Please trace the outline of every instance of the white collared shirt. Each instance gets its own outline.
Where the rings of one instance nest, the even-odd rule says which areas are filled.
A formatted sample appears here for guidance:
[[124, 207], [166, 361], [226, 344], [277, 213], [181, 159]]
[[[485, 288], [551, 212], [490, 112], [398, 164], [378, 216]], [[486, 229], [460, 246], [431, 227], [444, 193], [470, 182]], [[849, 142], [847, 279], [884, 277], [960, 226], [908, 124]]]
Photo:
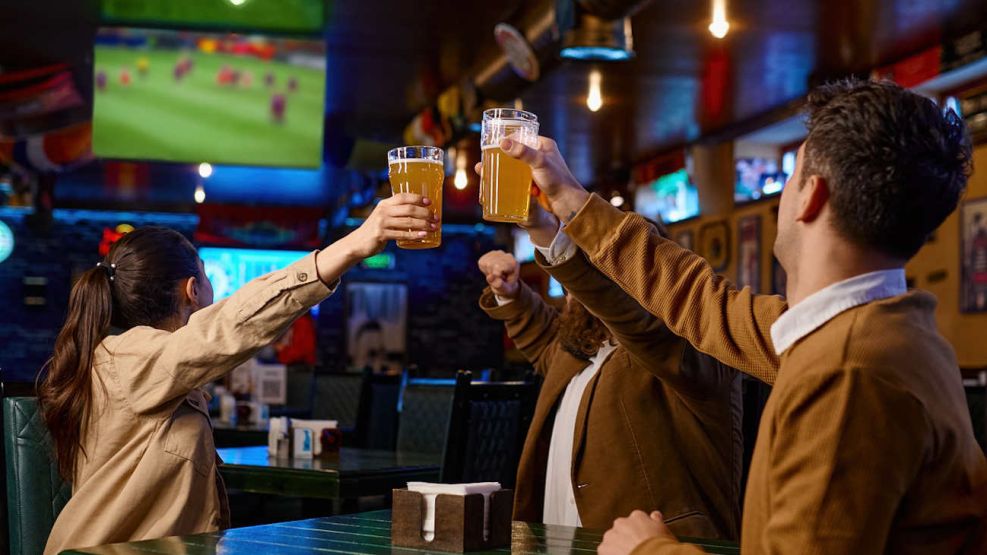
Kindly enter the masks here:
[[771, 327], [771, 335], [776, 353], [780, 355], [794, 344], [846, 310], [875, 301], [904, 294], [907, 290], [904, 270], [900, 268], [866, 273], [838, 282], [812, 294], [796, 305], [789, 308]]
[[578, 373], [569, 383], [558, 405], [553, 426], [547, 461], [543, 511], [543, 522], [547, 524], [580, 527], [581, 521], [576, 503], [573, 480], [572, 456], [579, 408], [587, 387], [597, 373], [616, 349], [616, 345], [607, 341], [590, 360], [590, 365]]
[[[543, 523], [576, 527], [581, 526], [572, 478], [572, 455], [579, 409], [586, 389], [596, 374], [616, 349], [616, 345], [608, 340], [590, 360], [590, 364], [571, 379], [558, 405], [554, 420], [547, 462], [543, 509]], [[560, 230], [549, 247], [534, 246], [545, 258], [549, 265], [561, 264], [577, 253], [577, 247], [567, 235]], [[496, 301], [500, 306], [512, 301], [497, 296]]]
[[548, 248], [533, 244], [534, 248], [544, 256], [549, 266], [554, 266], [564, 263], [577, 253], [578, 247], [564, 231], [560, 223], [560, 228]]

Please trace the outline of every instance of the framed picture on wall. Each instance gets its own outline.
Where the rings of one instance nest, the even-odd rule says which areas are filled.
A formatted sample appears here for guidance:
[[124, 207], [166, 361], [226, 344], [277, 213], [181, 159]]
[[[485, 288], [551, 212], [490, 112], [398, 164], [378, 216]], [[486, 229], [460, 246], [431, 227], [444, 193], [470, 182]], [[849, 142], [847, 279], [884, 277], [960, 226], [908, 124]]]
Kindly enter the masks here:
[[375, 370], [401, 371], [406, 357], [407, 317], [407, 288], [405, 284], [383, 283], [348, 283], [346, 290], [346, 310], [347, 352], [351, 367], [362, 369], [369, 366]]
[[730, 229], [726, 221], [718, 221], [705, 224], [700, 230], [700, 249], [699, 254], [707, 259], [715, 272], [721, 272], [725, 270], [729, 263], [730, 257]]
[[684, 230], [677, 233], [674, 238], [675, 242], [679, 244], [683, 248], [694, 251], [694, 234], [692, 230]]
[[987, 312], [987, 198], [968, 200], [962, 204], [960, 212], [961, 240], [961, 277], [960, 308], [962, 312]]
[[753, 293], [758, 293], [760, 285], [760, 265], [761, 251], [760, 247], [761, 233], [761, 218], [758, 214], [741, 218], [738, 222], [738, 250], [737, 283], [739, 288], [750, 287]]

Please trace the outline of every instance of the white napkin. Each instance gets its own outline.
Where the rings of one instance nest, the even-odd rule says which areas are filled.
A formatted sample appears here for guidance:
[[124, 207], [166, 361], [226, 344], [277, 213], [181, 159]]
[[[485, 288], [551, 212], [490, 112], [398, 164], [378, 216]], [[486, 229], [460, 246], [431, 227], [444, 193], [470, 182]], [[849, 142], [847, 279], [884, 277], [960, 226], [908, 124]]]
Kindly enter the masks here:
[[420, 482], [409, 482], [407, 486], [408, 490], [421, 493], [425, 502], [425, 513], [422, 525], [423, 536], [426, 541], [433, 541], [435, 533], [435, 517], [436, 495], [441, 494], [464, 495], [473, 494], [482, 494], [484, 498], [484, 538], [489, 537], [489, 497], [491, 493], [502, 489], [499, 482], [488, 482], [461, 484], [444, 484]]
[[321, 455], [321, 433], [323, 429], [336, 429], [338, 426], [338, 422], [334, 420], [313, 420], [291, 419], [291, 428], [306, 428], [311, 430], [314, 438], [313, 447], [313, 455], [317, 456]]

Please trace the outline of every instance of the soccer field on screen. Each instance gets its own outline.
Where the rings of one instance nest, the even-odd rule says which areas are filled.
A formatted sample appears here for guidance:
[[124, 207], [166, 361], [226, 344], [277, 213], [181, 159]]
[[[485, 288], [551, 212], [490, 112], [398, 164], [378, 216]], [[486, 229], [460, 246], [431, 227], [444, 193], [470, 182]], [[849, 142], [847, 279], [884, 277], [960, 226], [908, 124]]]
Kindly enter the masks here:
[[[325, 81], [325, 72], [309, 67], [239, 55], [98, 45], [95, 49], [95, 68], [96, 76], [93, 141], [95, 154], [105, 158], [140, 159], [196, 163], [207, 162], [248, 165], [314, 167], [321, 164]], [[240, 73], [240, 83], [219, 85], [219, 76], [223, 67]], [[180, 78], [175, 77], [175, 67], [183, 56], [192, 59], [192, 68]], [[278, 118], [274, 106], [274, 95], [283, 95], [283, 110]], [[288, 81], [296, 79], [297, 89], [289, 92]], [[273, 85], [265, 82], [267, 76], [273, 76]]]

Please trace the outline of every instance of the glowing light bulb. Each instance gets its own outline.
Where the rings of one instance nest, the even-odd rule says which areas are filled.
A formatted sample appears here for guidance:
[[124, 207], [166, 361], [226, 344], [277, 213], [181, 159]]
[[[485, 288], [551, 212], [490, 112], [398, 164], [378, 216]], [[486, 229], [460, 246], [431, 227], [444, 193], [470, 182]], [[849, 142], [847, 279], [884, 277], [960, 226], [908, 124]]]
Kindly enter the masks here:
[[201, 177], [205, 179], [210, 177], [213, 173], [213, 168], [211, 164], [207, 163], [201, 163], [198, 168], [198, 172]]
[[456, 159], [456, 170], [453, 183], [457, 190], [464, 190], [468, 185], [468, 177], [466, 171], [466, 164], [467, 162], [464, 149], [460, 149], [457, 153]]
[[196, 203], [200, 204], [204, 202], [206, 198], [206, 194], [203, 186], [200, 184], [196, 186], [194, 194], [194, 199]]
[[602, 107], [603, 103], [601, 88], [602, 76], [598, 70], [595, 69], [591, 71], [589, 78], [589, 88], [586, 103], [590, 111], [597, 112]]
[[624, 205], [625, 201], [625, 200], [621, 195], [617, 194], [617, 195], [613, 196], [610, 201], [613, 206], [619, 208]]
[[730, 26], [726, 16], [726, 0], [712, 0], [712, 20], [708, 28], [711, 33], [715, 38], [720, 39], [724, 38], [728, 33]]
[[464, 169], [460, 168], [456, 170], [454, 181], [454, 185], [457, 190], [463, 190], [467, 187], [468, 183], [468, 178]]
[[243, 5], [246, 1], [247, 0], [229, 0], [230, 3], [234, 6], [239, 7]]

